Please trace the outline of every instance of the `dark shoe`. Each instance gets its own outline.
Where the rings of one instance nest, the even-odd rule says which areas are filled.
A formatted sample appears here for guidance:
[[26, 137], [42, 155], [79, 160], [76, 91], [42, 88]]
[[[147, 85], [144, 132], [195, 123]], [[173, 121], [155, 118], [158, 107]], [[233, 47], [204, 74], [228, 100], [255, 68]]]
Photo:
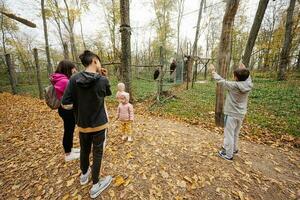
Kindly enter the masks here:
[[233, 159], [233, 157], [229, 158], [226, 154], [226, 152], [221, 150], [221, 151], [218, 152], [219, 156], [224, 159], [228, 161], [232, 161]]
[[[224, 147], [221, 147], [221, 150], [219, 150], [224, 152], [225, 155], [226, 153], [226, 151]], [[239, 151], [237, 150], [232, 153], [237, 154], [238, 154]]]

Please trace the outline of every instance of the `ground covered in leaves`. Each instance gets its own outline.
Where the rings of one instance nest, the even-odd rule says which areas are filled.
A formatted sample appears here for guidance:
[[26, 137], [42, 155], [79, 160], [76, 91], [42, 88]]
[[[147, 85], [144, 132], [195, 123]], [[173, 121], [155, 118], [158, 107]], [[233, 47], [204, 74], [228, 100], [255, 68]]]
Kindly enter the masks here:
[[[115, 178], [112, 186], [104, 192], [98, 199], [239, 199], [243, 200], [252, 199], [296, 199], [297, 193], [300, 186], [300, 154], [299, 149], [287, 147], [279, 147], [256, 143], [241, 139], [240, 152], [233, 162], [224, 161], [218, 157], [216, 153], [222, 141], [222, 135], [205, 129], [196, 125], [137, 112], [134, 127], [134, 139], [132, 143], [122, 142], [117, 122], [113, 121], [108, 136], [108, 141], [103, 166], [103, 175], [111, 175]], [[43, 101], [34, 98], [21, 96], [13, 96], [7, 93], [0, 93], [0, 199], [89, 199], [88, 193], [91, 186], [91, 182], [86, 186], [80, 186], [79, 181], [80, 172], [78, 161], [65, 163], [61, 141], [63, 128], [61, 120], [55, 111], [50, 111]], [[110, 111], [112, 120], [116, 110], [112, 107]], [[78, 147], [78, 138], [77, 133], [74, 142]]]

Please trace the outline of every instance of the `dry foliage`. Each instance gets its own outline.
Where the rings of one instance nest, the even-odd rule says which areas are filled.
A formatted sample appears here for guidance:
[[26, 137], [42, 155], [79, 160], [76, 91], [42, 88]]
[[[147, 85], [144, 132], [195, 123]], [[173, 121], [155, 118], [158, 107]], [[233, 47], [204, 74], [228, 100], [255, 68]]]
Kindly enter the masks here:
[[[102, 174], [105, 175], [110, 174], [114, 176], [114, 183], [97, 199], [239, 199], [243, 200], [258, 199], [295, 199], [300, 185], [299, 171], [300, 163], [300, 153], [298, 149], [271, 146], [256, 143], [242, 139], [240, 152], [235, 158], [234, 162], [223, 161], [216, 154], [222, 139], [221, 135], [203, 128], [180, 121], [140, 113], [142, 109], [137, 106], [137, 114], [134, 126], [134, 141], [130, 143], [122, 141], [117, 122], [112, 123], [109, 133]], [[0, 199], [89, 199], [88, 193], [91, 186], [91, 182], [86, 186], [80, 186], [79, 182], [80, 170], [78, 161], [65, 163], [63, 158], [62, 139], [62, 123], [56, 111], [50, 111], [43, 101], [34, 98], [21, 96], [14, 96], [7, 93], [1, 93], [0, 100]], [[75, 146], [78, 146], [78, 134], [74, 139]], [[116, 110], [110, 106], [111, 115]]]

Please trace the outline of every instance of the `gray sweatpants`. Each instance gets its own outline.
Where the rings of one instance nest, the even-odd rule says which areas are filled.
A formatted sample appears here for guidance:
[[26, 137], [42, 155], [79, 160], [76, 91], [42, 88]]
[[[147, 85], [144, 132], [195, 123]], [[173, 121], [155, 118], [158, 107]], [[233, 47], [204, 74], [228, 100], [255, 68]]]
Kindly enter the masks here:
[[242, 125], [243, 119], [239, 118], [234, 118], [230, 116], [226, 115], [225, 114], [225, 119], [224, 138], [224, 142], [223, 147], [225, 148], [227, 157], [231, 158], [232, 156], [233, 158], [233, 152], [238, 150], [238, 139], [240, 130]]

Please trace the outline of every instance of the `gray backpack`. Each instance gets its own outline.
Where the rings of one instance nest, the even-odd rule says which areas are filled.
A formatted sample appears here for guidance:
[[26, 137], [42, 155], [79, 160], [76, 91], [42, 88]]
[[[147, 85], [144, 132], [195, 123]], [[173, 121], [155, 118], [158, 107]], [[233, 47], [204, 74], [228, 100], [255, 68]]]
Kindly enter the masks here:
[[59, 108], [61, 104], [61, 102], [57, 97], [55, 89], [53, 85], [52, 84], [48, 86], [44, 89], [44, 94], [46, 103], [50, 108], [54, 110]]

